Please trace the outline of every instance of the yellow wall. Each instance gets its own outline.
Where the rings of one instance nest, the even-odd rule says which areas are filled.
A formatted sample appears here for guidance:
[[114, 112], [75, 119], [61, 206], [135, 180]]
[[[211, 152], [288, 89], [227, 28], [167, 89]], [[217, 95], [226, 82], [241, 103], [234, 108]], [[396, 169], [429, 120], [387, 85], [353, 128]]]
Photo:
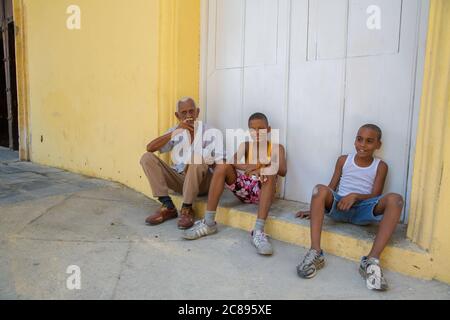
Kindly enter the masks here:
[[[140, 157], [145, 151], [146, 144], [173, 123], [174, 104], [178, 96], [190, 95], [198, 99], [200, 5], [199, 0], [38, 0], [15, 0], [15, 13], [23, 17], [25, 30], [19, 34], [18, 43], [24, 43], [24, 61], [18, 61], [19, 73], [27, 67], [28, 75], [26, 81], [28, 85], [27, 99], [31, 138], [31, 160], [38, 163], [58, 167], [85, 174], [119, 181], [138, 190], [148, 193], [150, 190], [139, 164]], [[68, 30], [65, 25], [68, 16], [66, 12], [68, 5], [78, 5], [81, 9], [81, 30]]]
[[408, 232], [408, 237], [431, 253], [435, 278], [450, 283], [450, 142], [450, 24], [450, 0], [431, 0], [429, 29], [422, 101], [414, 170], [410, 220]]

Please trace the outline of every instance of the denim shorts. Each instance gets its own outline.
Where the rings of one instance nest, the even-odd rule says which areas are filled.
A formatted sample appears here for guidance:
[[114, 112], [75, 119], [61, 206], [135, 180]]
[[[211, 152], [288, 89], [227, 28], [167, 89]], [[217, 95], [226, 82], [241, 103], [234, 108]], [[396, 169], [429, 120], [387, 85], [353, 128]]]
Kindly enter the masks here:
[[384, 215], [374, 216], [374, 209], [380, 200], [383, 196], [376, 197], [355, 203], [349, 211], [340, 211], [336, 206], [343, 197], [339, 195], [333, 191], [333, 195], [334, 199], [332, 207], [330, 212], [326, 212], [328, 216], [335, 221], [349, 223], [357, 225], [368, 225], [375, 222], [380, 222]]

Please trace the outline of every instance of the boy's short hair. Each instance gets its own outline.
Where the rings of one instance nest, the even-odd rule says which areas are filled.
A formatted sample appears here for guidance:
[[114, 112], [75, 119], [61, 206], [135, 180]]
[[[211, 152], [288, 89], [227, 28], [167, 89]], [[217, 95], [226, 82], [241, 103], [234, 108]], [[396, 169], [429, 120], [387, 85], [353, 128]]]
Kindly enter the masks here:
[[374, 130], [377, 134], [378, 136], [378, 140], [381, 140], [383, 135], [382, 131], [380, 127], [374, 124], [364, 124], [360, 129], [366, 128], [369, 129]]
[[269, 124], [269, 122], [267, 116], [265, 114], [258, 112], [259, 113], [255, 113], [249, 117], [248, 123], [251, 124], [249, 123], [253, 120], [262, 120], [266, 122], [268, 126]]

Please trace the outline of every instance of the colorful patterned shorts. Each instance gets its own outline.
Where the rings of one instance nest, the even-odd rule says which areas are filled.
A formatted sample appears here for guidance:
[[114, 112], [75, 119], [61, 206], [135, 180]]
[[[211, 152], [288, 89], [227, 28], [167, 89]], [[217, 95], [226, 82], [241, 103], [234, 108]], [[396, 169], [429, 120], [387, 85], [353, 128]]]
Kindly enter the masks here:
[[239, 199], [244, 203], [251, 204], [258, 204], [260, 195], [261, 185], [261, 181], [257, 177], [253, 176], [248, 176], [242, 173], [237, 172], [237, 178], [236, 182], [232, 185], [226, 185], [235, 195]]

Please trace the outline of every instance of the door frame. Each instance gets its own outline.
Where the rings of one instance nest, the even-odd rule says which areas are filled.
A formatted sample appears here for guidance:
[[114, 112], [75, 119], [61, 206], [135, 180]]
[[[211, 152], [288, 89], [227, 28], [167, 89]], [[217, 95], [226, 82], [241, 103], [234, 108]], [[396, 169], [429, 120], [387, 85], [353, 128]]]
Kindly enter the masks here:
[[19, 143], [19, 159], [23, 161], [31, 161], [31, 136], [29, 104], [28, 66], [26, 40], [26, 19], [23, 0], [13, 0], [13, 12], [15, 31], [16, 68], [17, 90], [18, 111]]
[[200, 0], [200, 54], [199, 89], [199, 104], [202, 108], [202, 120], [206, 122], [207, 116], [207, 78], [208, 56], [208, 46], [209, 30], [208, 26], [209, 16], [209, 0]]
[[[5, 86], [8, 127], [8, 147], [14, 151], [18, 146], [16, 141], [18, 134], [16, 127], [18, 121], [16, 113], [17, 113], [17, 106], [13, 104], [14, 99], [13, 94], [17, 93], [13, 89], [16, 84], [12, 82], [15, 77], [15, 73], [13, 77], [13, 72], [15, 72], [15, 48], [13, 53], [10, 52], [12, 40], [10, 36], [10, 23], [13, 23], [12, 0], [0, 0], [0, 25], [2, 37], [1, 49], [3, 53], [3, 59], [2, 63], [3, 71], [1, 75], [5, 82]], [[14, 70], [12, 67], [12, 61], [14, 61]]]
[[406, 225], [408, 222], [411, 203], [412, 182], [414, 170], [414, 163], [416, 151], [418, 125], [421, 107], [421, 100], [423, 92], [423, 88], [426, 54], [426, 45], [429, 34], [428, 32], [429, 26], [430, 0], [419, 0], [418, 17], [419, 23], [416, 32], [416, 50], [414, 77], [414, 90], [411, 96], [411, 101], [413, 108], [409, 122], [409, 133], [409, 160], [407, 174], [405, 209], [403, 215], [402, 220]]
[[[423, 87], [426, 47], [426, 43], [428, 36], [428, 27], [430, 0], [418, 0], [418, 23], [415, 35], [415, 41], [416, 51], [415, 62], [413, 65], [413, 86], [414, 90], [411, 93], [411, 102], [412, 108], [409, 121], [409, 139], [408, 143], [409, 149], [409, 153], [406, 173], [406, 189], [402, 191], [406, 196], [405, 202], [406, 204], [402, 219], [404, 224], [408, 223], [412, 185], [412, 180], [414, 165], [418, 126], [421, 105], [421, 99]], [[209, 0], [200, 0], [200, 7], [201, 13], [200, 24], [200, 83], [199, 88], [200, 104], [204, 110], [202, 118], [206, 121], [208, 112], [207, 103], [207, 87], [208, 39], [209, 31], [208, 27], [209, 19]], [[286, 148], [289, 148], [286, 139]], [[288, 63], [290, 65], [290, 56]]]

